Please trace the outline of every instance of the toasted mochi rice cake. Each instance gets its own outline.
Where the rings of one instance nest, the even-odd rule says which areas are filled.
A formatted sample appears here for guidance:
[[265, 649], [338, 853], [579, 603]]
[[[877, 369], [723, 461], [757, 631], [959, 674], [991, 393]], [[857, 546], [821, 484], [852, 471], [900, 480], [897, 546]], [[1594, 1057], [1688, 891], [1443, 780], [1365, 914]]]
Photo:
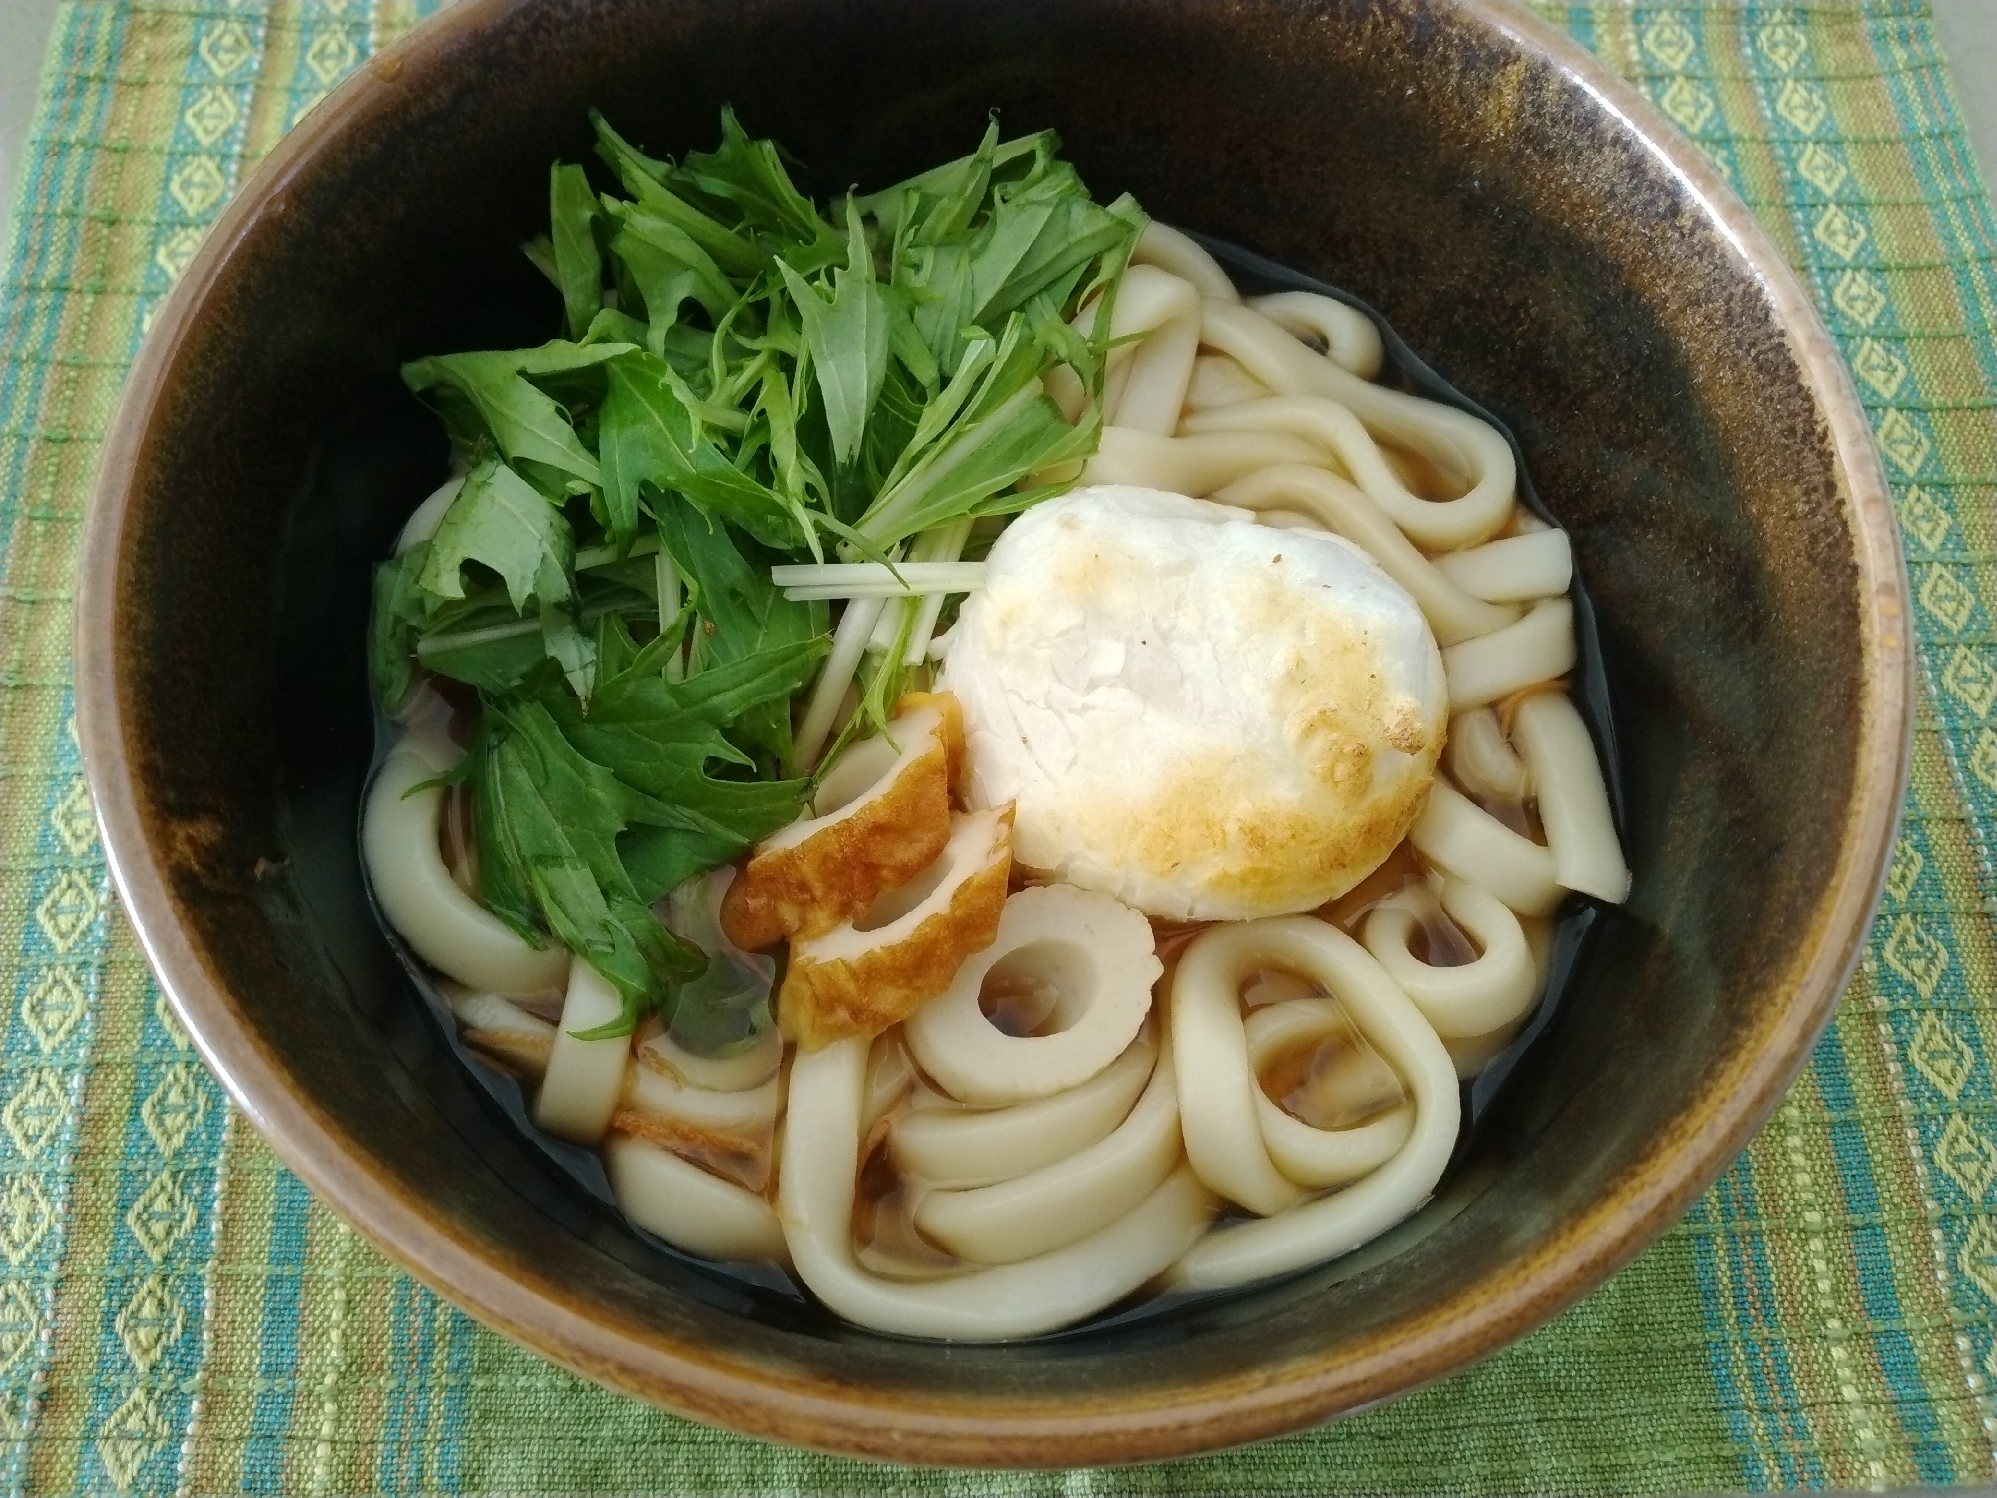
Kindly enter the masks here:
[[1347, 891], [1384, 859], [1407, 832], [1428, 792], [1445, 738], [1447, 694], [1439, 650], [1415, 602], [1362, 551], [1330, 533], [1264, 526], [1239, 509], [1151, 489], [1096, 485], [1038, 505], [1014, 521], [991, 550], [986, 587], [968, 597], [949, 643], [942, 683], [962, 703], [974, 806], [1015, 805], [1013, 856], [1024, 868], [1113, 895], [1148, 914], [1175, 919], [1246, 919], [1310, 909]]

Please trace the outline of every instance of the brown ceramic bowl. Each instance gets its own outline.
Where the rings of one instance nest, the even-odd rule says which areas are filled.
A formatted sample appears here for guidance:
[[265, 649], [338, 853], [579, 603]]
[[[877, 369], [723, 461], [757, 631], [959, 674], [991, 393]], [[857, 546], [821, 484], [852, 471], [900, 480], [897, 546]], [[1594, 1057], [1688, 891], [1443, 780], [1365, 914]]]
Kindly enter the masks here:
[[[345, 83], [256, 172], [186, 272], [139, 358], [105, 454], [85, 549], [79, 647], [82, 738], [115, 876], [162, 982], [211, 1065], [285, 1161], [385, 1252], [473, 1314], [593, 1379], [738, 1430], [876, 1458], [1036, 1466], [1164, 1457], [1263, 1437], [1373, 1404], [1466, 1365], [1572, 1304], [1663, 1230], [1725, 1166], [1803, 1063], [1857, 953], [1903, 790], [1911, 678], [1904, 582], [1884, 480], [1838, 356], [1767, 237], [1645, 101], [1564, 39], [1505, 4], [1442, 0], [464, 0]], [[875, 1336], [646, 1245], [518, 1140], [452, 1059], [370, 917], [356, 860], [356, 808], [371, 745], [362, 645], [369, 567], [446, 462], [436, 425], [397, 385], [398, 361], [428, 352], [540, 342], [553, 306], [513, 247], [543, 223], [548, 161], [584, 158], [591, 104], [657, 151], [706, 145], [727, 102], [807, 158], [816, 190], [885, 182], [971, 145], [993, 107], [1010, 130], [1058, 126], [1091, 185], [1350, 289], [1382, 309], [1415, 350], [1511, 424], [1592, 590], [1618, 723], [1634, 896], [1589, 952], [1576, 987], [1435, 1201], [1379, 1253], [1220, 1300], [1014, 1346], [950, 1347]]]

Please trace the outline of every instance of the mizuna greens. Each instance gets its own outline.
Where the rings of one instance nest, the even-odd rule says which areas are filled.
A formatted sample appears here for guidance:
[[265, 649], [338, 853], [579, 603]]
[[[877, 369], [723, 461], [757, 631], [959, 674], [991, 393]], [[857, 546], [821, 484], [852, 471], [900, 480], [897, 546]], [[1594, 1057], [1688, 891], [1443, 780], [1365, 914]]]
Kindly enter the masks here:
[[[954, 561], [975, 518], [1012, 513], [1060, 489], [1098, 442], [1100, 401], [1072, 425], [1041, 383], [1060, 364], [1099, 392], [1105, 346], [1074, 331], [1084, 305], [1100, 297], [1100, 329], [1144, 215], [1128, 198], [1097, 205], [1049, 131], [1003, 143], [994, 124], [974, 153], [879, 192], [816, 204], [795, 187], [781, 151], [723, 111], [719, 148], [674, 161], [647, 156], [594, 116], [604, 192], [581, 164], [552, 167], [549, 234], [525, 247], [560, 294], [565, 336], [536, 348], [447, 354], [406, 364], [402, 377], [446, 422], [464, 475], [454, 492], [424, 509], [376, 575], [370, 653], [376, 699], [394, 717], [427, 673], [476, 690], [477, 735], [454, 778], [468, 785], [474, 808], [478, 892], [489, 909], [532, 942], [559, 941], [593, 966], [623, 997], [615, 1034], [662, 1010], [695, 1043], [722, 1050], [768, 1025], [767, 995], [716, 997], [704, 953], [672, 934], [653, 908], [672, 890], [796, 818], [811, 784], [793, 738], [793, 700], [811, 686], [831, 645], [828, 603], [785, 599], [770, 568], [809, 561]], [[901, 689], [916, 610], [908, 607], [886, 647], [866, 655], [837, 735], [884, 717]], [[845, 677], [820, 684], [827, 705], [839, 702]]]

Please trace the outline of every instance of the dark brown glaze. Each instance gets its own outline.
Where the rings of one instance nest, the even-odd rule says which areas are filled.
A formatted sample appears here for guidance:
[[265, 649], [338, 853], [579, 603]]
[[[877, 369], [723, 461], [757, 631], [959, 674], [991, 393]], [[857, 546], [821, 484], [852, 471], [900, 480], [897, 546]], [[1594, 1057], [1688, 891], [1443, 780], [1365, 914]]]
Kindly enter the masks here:
[[[78, 625], [82, 738], [115, 876], [163, 983], [206, 1056], [285, 1161], [384, 1250], [472, 1313], [587, 1375], [705, 1420], [828, 1449], [896, 1460], [1046, 1466], [1161, 1457], [1256, 1439], [1385, 1400], [1484, 1355], [1571, 1304], [1665, 1228], [1724, 1167], [1806, 1059], [1857, 953], [1904, 785], [1910, 676], [1903, 576], [1883, 476], [1837, 355], [1767, 237], [1645, 101], [1562, 38], [1504, 5], [1473, 0], [1015, 0], [971, 6], [900, 0], [463, 0], [338, 89], [253, 176], [187, 271], [142, 352], [105, 454], [86, 544]], [[722, 103], [806, 156], [816, 190], [880, 183], [972, 145], [994, 106], [1009, 131], [1057, 126], [1091, 185], [1344, 286], [1375, 304], [1440, 372], [1510, 422], [1594, 592], [1621, 726], [1634, 897], [1444, 1194], [1376, 1251], [1252, 1292], [1019, 1346], [953, 1348], [881, 1338], [646, 1247], [516, 1139], [455, 1066], [373, 923], [358, 870], [354, 822], [370, 741], [361, 647], [369, 566], [444, 468], [443, 439], [397, 385], [397, 361], [436, 351], [538, 342], [556, 331], [559, 306], [512, 247], [543, 223], [549, 157], [582, 158], [591, 104], [655, 151], [707, 146]]]

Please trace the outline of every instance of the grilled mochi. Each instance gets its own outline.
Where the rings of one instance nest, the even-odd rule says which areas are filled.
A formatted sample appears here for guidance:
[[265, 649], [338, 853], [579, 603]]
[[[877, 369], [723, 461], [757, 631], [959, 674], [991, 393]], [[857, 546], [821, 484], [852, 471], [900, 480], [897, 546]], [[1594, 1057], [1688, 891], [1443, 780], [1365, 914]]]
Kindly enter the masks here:
[[1365, 554], [1335, 534], [1260, 526], [1246, 510], [1154, 490], [1107, 486], [1078, 489], [1025, 511], [991, 548], [984, 587], [964, 602], [946, 655], [942, 684], [963, 706], [973, 806], [1015, 806], [1014, 857], [1037, 876], [1104, 892], [1151, 916], [1236, 920], [1308, 910], [1351, 889], [1400, 842], [1427, 799], [1446, 731], [1447, 690], [1438, 647], [1416, 602]]
[[905, 883], [937, 860], [950, 836], [951, 794], [961, 772], [963, 749], [961, 718], [955, 699], [945, 694], [910, 694], [901, 697], [885, 732], [850, 744], [822, 778], [808, 814], [761, 842], [728, 891], [720, 911], [723, 929], [736, 946], [752, 950], [768, 947], [788, 936], [820, 934], [865, 911], [885, 892]]

